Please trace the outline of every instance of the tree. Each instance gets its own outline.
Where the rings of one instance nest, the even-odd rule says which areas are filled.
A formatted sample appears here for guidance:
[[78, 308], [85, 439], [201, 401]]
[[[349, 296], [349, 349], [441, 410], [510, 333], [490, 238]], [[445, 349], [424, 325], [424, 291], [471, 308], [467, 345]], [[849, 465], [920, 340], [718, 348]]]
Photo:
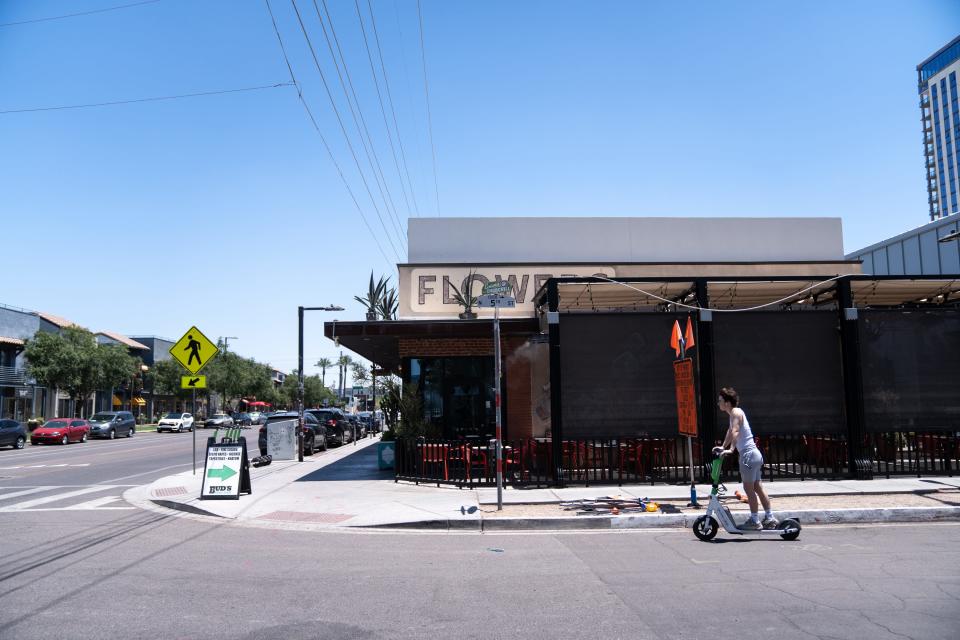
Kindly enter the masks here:
[[344, 390], [344, 383], [346, 376], [347, 369], [353, 362], [349, 355], [341, 355], [338, 359], [337, 363], [339, 367], [339, 375], [338, 386], [341, 398], [343, 396]]
[[181, 388], [181, 377], [186, 372], [173, 360], [164, 360], [156, 362], [147, 375], [148, 379], [151, 383], [154, 395], [167, 395], [182, 398], [189, 397], [190, 391]]
[[359, 362], [355, 362], [351, 364], [351, 368], [354, 384], [358, 384], [364, 387], [371, 379], [370, 373], [365, 365]]
[[[332, 392], [324, 386], [320, 377], [316, 375], [304, 376], [304, 408], [322, 406], [324, 399], [329, 404], [335, 404], [336, 398]], [[298, 402], [298, 372], [294, 369], [285, 379], [279, 394], [288, 407], [295, 408]]]
[[139, 369], [139, 360], [130, 356], [121, 345], [98, 345], [95, 337], [89, 330], [73, 326], [64, 329], [58, 334], [38, 331], [25, 345], [28, 372], [40, 384], [49, 388], [64, 390], [79, 405], [82, 413], [86, 401], [96, 390], [115, 387], [132, 378]]
[[326, 370], [334, 365], [334, 363], [330, 358], [323, 357], [317, 361], [315, 366], [321, 368], [322, 372], [321, 380], [325, 387], [325, 374]]

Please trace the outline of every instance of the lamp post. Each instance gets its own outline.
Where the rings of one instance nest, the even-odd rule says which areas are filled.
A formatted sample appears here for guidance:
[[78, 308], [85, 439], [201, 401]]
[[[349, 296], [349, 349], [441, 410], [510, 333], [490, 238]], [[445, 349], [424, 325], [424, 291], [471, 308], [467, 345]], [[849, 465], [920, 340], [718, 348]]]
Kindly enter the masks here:
[[[229, 345], [229, 340], [234, 339], [232, 340], [240, 339], [235, 336], [221, 336], [218, 341], [222, 340], [223, 344], [223, 349], [225, 353], [228, 351]], [[210, 391], [211, 390], [207, 389], [208, 403], [210, 399]], [[220, 400], [226, 405], [226, 397]], [[217, 394], [217, 395], [219, 399], [219, 394]]]
[[312, 307], [298, 306], [298, 414], [297, 439], [298, 461], [303, 462], [303, 436], [304, 414], [304, 385], [303, 362], [303, 338], [304, 334], [303, 321], [305, 311], [340, 311], [345, 308], [335, 305]]

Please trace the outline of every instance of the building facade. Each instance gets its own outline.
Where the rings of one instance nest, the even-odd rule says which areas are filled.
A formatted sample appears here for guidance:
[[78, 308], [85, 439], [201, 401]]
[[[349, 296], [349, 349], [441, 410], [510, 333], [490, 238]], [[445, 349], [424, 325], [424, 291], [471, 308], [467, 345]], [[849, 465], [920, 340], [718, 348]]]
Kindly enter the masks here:
[[935, 275], [960, 273], [960, 239], [956, 235], [960, 227], [960, 213], [942, 217], [917, 228], [847, 254], [845, 258], [862, 262], [863, 273], [875, 275]]
[[[465, 312], [453, 293], [471, 288], [477, 297], [486, 281], [510, 282], [517, 305], [501, 314], [501, 399], [506, 475], [514, 481], [539, 484], [689, 481], [690, 455], [698, 474], [726, 428], [715, 401], [719, 387], [734, 385], [748, 402], [752, 425], [766, 455], [765, 477], [870, 477], [874, 474], [945, 472], [960, 466], [952, 447], [960, 443], [960, 401], [953, 382], [960, 374], [960, 275], [948, 273], [949, 261], [935, 276], [863, 275], [860, 260], [844, 258], [840, 219], [666, 218], [446, 218], [409, 221], [409, 263], [399, 264], [399, 320], [324, 323], [326, 336], [400, 378], [421, 399], [426, 440], [402, 439], [397, 448], [397, 478], [434, 482], [491, 483], [495, 476], [489, 442], [495, 431], [493, 312], [485, 307]], [[690, 325], [696, 338], [691, 360], [698, 435], [690, 445], [678, 433], [675, 351], [668, 345], [674, 325]]]
[[924, 149], [929, 210], [931, 220], [960, 212], [960, 203], [958, 199], [958, 185], [960, 178], [960, 106], [958, 102], [957, 76], [960, 72], [960, 35], [917, 66]]

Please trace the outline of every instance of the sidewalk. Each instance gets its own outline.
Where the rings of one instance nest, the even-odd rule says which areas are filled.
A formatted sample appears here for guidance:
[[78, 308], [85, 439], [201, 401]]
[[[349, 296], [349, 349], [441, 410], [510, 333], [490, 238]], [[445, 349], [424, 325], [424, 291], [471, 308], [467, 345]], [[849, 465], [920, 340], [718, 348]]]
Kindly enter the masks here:
[[[304, 462], [282, 461], [251, 471], [253, 493], [236, 500], [199, 500], [203, 463], [201, 459], [196, 476], [190, 471], [161, 478], [153, 483], [128, 490], [123, 497], [134, 506], [192, 517], [226, 519], [246, 526], [307, 530], [345, 530], [367, 528], [495, 531], [502, 530], [620, 529], [654, 527], [690, 527], [702, 510], [687, 508], [690, 487], [671, 485], [638, 485], [527, 489], [504, 488], [504, 511], [496, 511], [496, 487], [470, 489], [393, 481], [393, 472], [377, 470], [376, 439], [370, 438], [351, 444], [306, 458]], [[798, 517], [803, 525], [820, 523], [960, 520], [960, 477], [936, 477], [859, 481], [780, 481], [764, 483], [778, 518]], [[559, 502], [618, 495], [626, 499], [646, 498], [675, 507], [670, 513], [616, 515], [581, 515], [561, 509]], [[709, 485], [697, 485], [698, 502], [705, 504], [709, 498]], [[732, 499], [728, 504], [734, 511], [747, 507]], [[731, 494], [740, 484], [730, 484]]]

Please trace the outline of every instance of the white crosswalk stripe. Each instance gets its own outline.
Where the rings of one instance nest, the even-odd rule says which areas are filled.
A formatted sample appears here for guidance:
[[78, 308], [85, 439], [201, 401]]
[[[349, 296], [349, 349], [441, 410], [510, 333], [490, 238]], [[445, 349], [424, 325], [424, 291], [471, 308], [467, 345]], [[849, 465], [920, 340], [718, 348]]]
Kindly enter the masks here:
[[[0, 513], [15, 513], [29, 511], [65, 511], [88, 510], [130, 510], [136, 508], [122, 503], [120, 494], [129, 485], [94, 485], [79, 487], [75, 486], [1, 487], [0, 488]], [[110, 492], [111, 494], [80, 502], [72, 502], [74, 498], [102, 492]], [[47, 493], [45, 495], [11, 503], [9, 500], [35, 494]], [[49, 505], [62, 502], [67, 504]], [[17, 490], [7, 492], [8, 488]], [[112, 503], [119, 504], [107, 507]]]

